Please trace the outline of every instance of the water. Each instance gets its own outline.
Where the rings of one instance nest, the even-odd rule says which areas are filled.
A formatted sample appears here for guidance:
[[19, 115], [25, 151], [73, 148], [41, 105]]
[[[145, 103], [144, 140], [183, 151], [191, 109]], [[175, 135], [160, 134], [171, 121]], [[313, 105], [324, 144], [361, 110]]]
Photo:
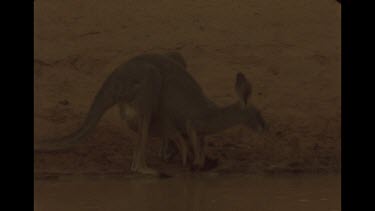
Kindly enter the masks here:
[[129, 210], [134, 211], [143, 210], [166, 211], [170, 210], [187, 211], [214, 210], [218, 211], [249, 210], [261, 211], [266, 210], [290, 211], [294, 210], [313, 211], [336, 211], [341, 210], [341, 176], [315, 176], [204, 176], [195, 176], [179, 177], [163, 180], [152, 178], [101, 178], [58, 180], [54, 181], [40, 180], [35, 180], [35, 203], [34, 207], [36, 211], [106, 211]]

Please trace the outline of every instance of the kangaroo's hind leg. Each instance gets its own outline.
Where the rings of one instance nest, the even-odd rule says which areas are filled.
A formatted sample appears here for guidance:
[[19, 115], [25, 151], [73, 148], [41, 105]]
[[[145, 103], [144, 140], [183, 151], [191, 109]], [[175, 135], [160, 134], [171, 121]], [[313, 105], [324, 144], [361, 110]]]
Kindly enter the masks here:
[[150, 121], [150, 117], [146, 116], [137, 116], [137, 112], [130, 106], [123, 102], [119, 104], [121, 118], [126, 121], [133, 131], [137, 133], [138, 136], [135, 139], [135, 143], [134, 147], [133, 158], [131, 166], [131, 171], [138, 172], [148, 174], [157, 174], [155, 170], [147, 169], [145, 158], [145, 148], [147, 143], [149, 128]]
[[132, 171], [144, 174], [159, 176], [165, 176], [157, 171], [148, 167], [146, 163], [146, 146], [148, 142], [150, 129], [151, 119], [153, 115], [157, 110], [159, 104], [162, 78], [157, 68], [151, 65], [145, 64], [140, 64], [135, 69], [133, 78], [136, 82], [134, 87], [131, 89], [132, 93], [128, 95], [133, 97], [127, 99], [127, 103], [130, 107], [132, 111], [131, 113], [125, 112], [133, 121], [139, 136], [136, 140], [131, 169]]
[[150, 117], [145, 116], [139, 119], [139, 121], [138, 131], [139, 131], [140, 138], [136, 140], [134, 152], [133, 156], [133, 160], [131, 168], [132, 171], [137, 172], [144, 174], [159, 175], [159, 172], [155, 170], [148, 167], [146, 163], [146, 157], [145, 159], [146, 149], [146, 145], [149, 138], [149, 131]]

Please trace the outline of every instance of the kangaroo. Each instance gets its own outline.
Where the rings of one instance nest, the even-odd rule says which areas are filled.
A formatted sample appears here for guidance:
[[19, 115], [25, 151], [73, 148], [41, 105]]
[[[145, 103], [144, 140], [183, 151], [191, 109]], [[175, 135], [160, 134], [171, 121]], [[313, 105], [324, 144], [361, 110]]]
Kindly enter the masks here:
[[[252, 87], [246, 78], [242, 73], [238, 73], [236, 77], [235, 88], [236, 93], [239, 99], [239, 103], [243, 109], [246, 109], [247, 103], [252, 91]], [[177, 154], [177, 150], [182, 148], [179, 146], [174, 146], [179, 143], [165, 138], [162, 143], [161, 149], [159, 155], [162, 159], [166, 161], [171, 159]], [[190, 148], [188, 152], [189, 157], [193, 160], [193, 154], [200, 154], [201, 158], [196, 160], [200, 160], [200, 165], [204, 165], [205, 156], [203, 151], [205, 147], [204, 140], [204, 135], [200, 134], [194, 137], [195, 130], [191, 131], [194, 140], [194, 138], [198, 139], [198, 143], [195, 150]], [[173, 59], [184, 67], [185, 72], [186, 71], [187, 65], [185, 60], [182, 55], [178, 52], [168, 52], [166, 55]], [[255, 129], [260, 124], [262, 129], [267, 129], [267, 126], [260, 113], [255, 112], [254, 121], [250, 127], [250, 128]], [[180, 139], [185, 139], [185, 141], [188, 139], [187, 134], [180, 134]], [[186, 155], [182, 155], [183, 165], [187, 164], [186, 163]], [[193, 166], [193, 169], [197, 168], [197, 166]], [[254, 108], [250, 108], [249, 110], [254, 110]], [[188, 125], [185, 126], [188, 127]], [[199, 147], [199, 149], [196, 148]]]
[[199, 144], [205, 135], [242, 123], [247, 124], [254, 128], [265, 128], [265, 123], [258, 110], [251, 103], [247, 103], [245, 107], [235, 104], [221, 108], [207, 98], [199, 85], [184, 68], [184, 63], [178, 62], [170, 56], [161, 54], [144, 54], [132, 58], [115, 69], [104, 82], [97, 94], [81, 127], [70, 135], [60, 139], [45, 141], [36, 147], [35, 151], [49, 151], [66, 149], [83, 140], [95, 127], [105, 112], [115, 105], [119, 105], [121, 117], [127, 121], [129, 127], [138, 133], [140, 137], [136, 141], [131, 168], [135, 172], [162, 176], [163, 174], [149, 167], [146, 163], [145, 153], [146, 145], [150, 135], [167, 139], [175, 140], [182, 154], [186, 154], [186, 137], [191, 140], [194, 156], [194, 165], [202, 167], [204, 163], [204, 147]]
[[[131, 170], [140, 173], [164, 176], [165, 175], [147, 167], [144, 156], [145, 144], [149, 131], [153, 136], [166, 137], [162, 139], [177, 140], [177, 145], [180, 152], [186, 152], [187, 148], [183, 139], [164, 118], [154, 119], [162, 115], [155, 115], [158, 108], [158, 99], [161, 95], [162, 71], [165, 76], [170, 70], [177, 71], [184, 71], [186, 63], [181, 54], [177, 52], [169, 52], [164, 55], [159, 55], [147, 54], [138, 56], [119, 66], [112, 73], [105, 81], [96, 95], [84, 122], [80, 129], [65, 137], [58, 139], [53, 139], [41, 141], [35, 148], [35, 152], [44, 152], [59, 151], [70, 148], [75, 144], [83, 140], [95, 127], [105, 112], [107, 110], [117, 104], [119, 105], [121, 118], [127, 121], [129, 126], [141, 136], [134, 151]], [[163, 127], [158, 123], [163, 122]], [[184, 164], [186, 159], [182, 158]], [[156, 120], [151, 122], [151, 119]]]

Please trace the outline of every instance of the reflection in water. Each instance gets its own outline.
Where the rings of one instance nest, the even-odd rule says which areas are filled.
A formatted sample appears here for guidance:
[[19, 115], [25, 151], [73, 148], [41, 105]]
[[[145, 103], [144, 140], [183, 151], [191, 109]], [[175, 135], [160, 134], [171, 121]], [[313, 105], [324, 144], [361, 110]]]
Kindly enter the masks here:
[[217, 177], [179, 177], [163, 180], [151, 178], [133, 179], [77, 179], [66, 181], [35, 181], [35, 210], [41, 211], [54, 210], [75, 211], [96, 210], [107, 211], [124, 210], [152, 210], [159, 211], [175, 210], [188, 211], [211, 210], [289, 210], [341, 210], [340, 176], [332, 176], [254, 177], [237, 176]]

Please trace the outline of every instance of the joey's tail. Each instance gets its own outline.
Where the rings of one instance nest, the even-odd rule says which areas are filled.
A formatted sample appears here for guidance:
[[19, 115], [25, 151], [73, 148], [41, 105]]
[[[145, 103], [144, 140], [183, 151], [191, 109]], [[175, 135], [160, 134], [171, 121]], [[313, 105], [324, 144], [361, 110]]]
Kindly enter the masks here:
[[66, 149], [81, 141], [83, 141], [86, 136], [91, 132], [92, 132], [95, 127], [105, 112], [107, 110], [111, 107], [116, 103], [116, 97], [114, 97], [114, 91], [111, 86], [114, 85], [106, 81], [95, 97], [95, 98], [85, 119], [81, 127], [77, 130], [71, 134], [65, 137], [59, 139], [47, 140], [43, 141], [35, 146], [34, 151], [58, 151]]

